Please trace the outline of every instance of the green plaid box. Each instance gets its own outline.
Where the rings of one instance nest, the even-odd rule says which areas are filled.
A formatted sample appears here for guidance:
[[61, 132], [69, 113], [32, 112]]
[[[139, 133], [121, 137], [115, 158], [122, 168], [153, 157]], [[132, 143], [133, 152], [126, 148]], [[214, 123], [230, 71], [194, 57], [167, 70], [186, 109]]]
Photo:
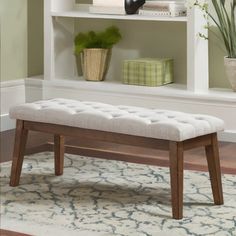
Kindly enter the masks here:
[[141, 59], [128, 60], [124, 60], [123, 65], [123, 83], [128, 84], [138, 85], [151, 86], [159, 86], [173, 82], [173, 59], [169, 59], [167, 58], [163, 59], [155, 58], [139, 58]]

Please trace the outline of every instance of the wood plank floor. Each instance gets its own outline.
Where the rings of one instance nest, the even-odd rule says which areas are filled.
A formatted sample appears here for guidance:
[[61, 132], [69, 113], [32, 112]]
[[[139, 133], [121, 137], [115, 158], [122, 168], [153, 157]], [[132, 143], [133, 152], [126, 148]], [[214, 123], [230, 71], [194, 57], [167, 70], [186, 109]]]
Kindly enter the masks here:
[[[112, 144], [108, 145], [102, 142], [97, 142], [95, 143], [90, 140], [79, 140], [72, 138], [66, 138], [66, 143], [67, 147], [66, 150], [68, 153], [85, 155], [88, 154], [87, 148], [92, 147], [97, 150], [109, 149], [115, 153], [118, 153], [120, 145], [116, 145]], [[26, 154], [36, 153], [39, 152], [53, 150], [53, 138], [51, 135], [34, 132], [30, 132], [29, 134], [26, 151]], [[220, 153], [221, 165], [222, 173], [236, 174], [236, 143], [232, 143], [220, 142]], [[185, 169], [204, 171], [207, 171], [207, 164], [205, 154], [203, 148], [198, 148], [193, 150], [185, 152]], [[134, 154], [128, 158], [135, 158], [136, 155], [142, 156], [153, 157], [157, 158], [155, 162], [160, 166], [169, 166], [168, 156], [168, 152], [164, 151], [154, 150], [150, 150], [142, 148], [135, 149], [130, 146], [126, 146], [127, 151]], [[12, 153], [14, 142], [14, 130], [4, 132], [0, 133], [0, 162], [4, 162], [12, 160]], [[27, 235], [0, 229], [0, 235], [7, 236], [27, 236]], [[96, 150], [95, 153], [99, 153]]]

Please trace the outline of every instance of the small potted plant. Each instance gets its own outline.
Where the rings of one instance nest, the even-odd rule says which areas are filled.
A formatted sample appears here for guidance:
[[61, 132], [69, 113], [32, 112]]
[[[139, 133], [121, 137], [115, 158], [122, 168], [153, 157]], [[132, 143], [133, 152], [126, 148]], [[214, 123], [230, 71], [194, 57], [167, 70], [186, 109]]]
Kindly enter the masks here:
[[80, 57], [81, 59], [82, 69], [83, 75], [86, 80], [93, 81], [101, 81], [105, 79], [105, 76], [109, 66], [111, 55], [113, 45], [120, 41], [121, 35], [119, 29], [115, 26], [110, 26], [103, 31], [99, 32], [90, 31], [86, 33], [80, 33], [76, 36], [74, 40], [75, 48], [75, 53], [76, 57]]
[[[227, 56], [225, 56], [224, 60], [226, 72], [228, 78], [234, 91], [236, 91], [236, 0], [211, 0], [214, 9], [216, 14], [214, 15], [209, 12], [207, 3], [203, 3], [199, 0], [195, 0], [194, 5], [198, 6], [205, 12], [205, 16], [212, 20], [217, 27], [223, 40], [227, 52]], [[208, 23], [208, 28], [210, 27], [210, 23]], [[199, 35], [203, 37], [205, 35]]]

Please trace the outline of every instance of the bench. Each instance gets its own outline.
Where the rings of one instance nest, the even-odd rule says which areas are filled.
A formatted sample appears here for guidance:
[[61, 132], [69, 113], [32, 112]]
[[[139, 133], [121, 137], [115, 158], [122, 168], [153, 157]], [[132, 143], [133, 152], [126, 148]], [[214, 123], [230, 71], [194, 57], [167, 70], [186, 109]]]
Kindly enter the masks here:
[[[183, 215], [183, 151], [198, 147], [205, 147], [211, 184], [213, 195], [214, 203], [218, 205], [223, 204], [223, 198], [217, 136], [217, 132], [224, 130], [224, 122], [216, 117], [205, 115], [191, 114], [173, 111], [155, 109], [151, 109], [129, 106], [116, 106], [95, 102], [78, 101], [67, 99], [58, 98], [44, 101], [40, 101], [18, 105], [10, 109], [10, 117], [17, 120], [13, 158], [10, 181], [10, 186], [18, 186], [20, 178], [27, 136], [29, 130], [50, 133], [54, 135], [55, 175], [63, 175], [64, 147], [64, 136], [73, 136], [82, 139], [87, 139], [120, 144], [129, 145], [154, 149], [169, 150], [172, 213], [173, 219], [181, 219]], [[144, 157], [141, 163], [148, 164]]]

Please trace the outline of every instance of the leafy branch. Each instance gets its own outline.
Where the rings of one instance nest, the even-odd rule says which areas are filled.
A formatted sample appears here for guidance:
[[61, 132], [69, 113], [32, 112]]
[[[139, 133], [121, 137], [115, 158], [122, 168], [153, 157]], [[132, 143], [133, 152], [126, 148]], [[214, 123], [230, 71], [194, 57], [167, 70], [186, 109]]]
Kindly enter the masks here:
[[80, 33], [76, 36], [74, 40], [75, 48], [75, 54], [78, 55], [82, 52], [83, 49], [88, 48], [103, 48], [107, 49], [112, 48], [114, 44], [115, 44], [122, 39], [121, 35], [118, 28], [115, 26], [110, 26], [112, 27], [108, 27], [105, 31], [98, 32], [90, 31], [86, 33]]
[[[216, 13], [216, 17], [215, 17], [210, 13], [208, 8], [208, 4], [204, 3], [201, 3], [197, 0], [196, 0], [194, 4], [196, 6], [200, 7], [201, 10], [205, 13], [205, 17], [210, 18], [215, 24], [219, 30], [221, 37], [223, 40], [229, 58], [236, 58], [236, 24], [235, 20], [236, 8], [236, 0], [229, 0], [230, 2], [230, 8], [228, 11], [226, 8], [226, 1], [224, 0], [211, 0], [215, 11]], [[199, 35], [204, 38], [207, 39], [205, 35], [200, 33]], [[210, 29], [210, 25], [208, 20], [208, 23], [207, 28]]]

